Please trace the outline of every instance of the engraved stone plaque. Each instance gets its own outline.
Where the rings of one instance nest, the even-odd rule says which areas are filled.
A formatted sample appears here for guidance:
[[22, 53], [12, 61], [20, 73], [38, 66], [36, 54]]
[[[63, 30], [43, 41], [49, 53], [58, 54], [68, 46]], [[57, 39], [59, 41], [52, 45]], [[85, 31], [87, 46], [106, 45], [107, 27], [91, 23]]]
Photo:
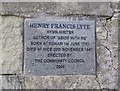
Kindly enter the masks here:
[[24, 24], [24, 74], [27, 75], [36, 75], [40, 76], [49, 75], [82, 75], [80, 74], [89, 75], [94, 75], [96, 72], [96, 48], [95, 50], [96, 45], [94, 44], [96, 44], [95, 39], [96, 41], [95, 34], [95, 21], [93, 20], [84, 20], [78, 21], [66, 20], [68, 21], [62, 20], [54, 20], [56, 19], [51, 20], [31, 19], [25, 19]]

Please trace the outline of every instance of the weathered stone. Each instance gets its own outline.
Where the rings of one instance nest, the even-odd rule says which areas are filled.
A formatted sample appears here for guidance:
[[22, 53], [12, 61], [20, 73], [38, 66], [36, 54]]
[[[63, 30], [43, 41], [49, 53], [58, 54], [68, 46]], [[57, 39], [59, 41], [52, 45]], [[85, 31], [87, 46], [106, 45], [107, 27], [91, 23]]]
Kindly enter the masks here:
[[2, 28], [2, 17], [0, 15], [0, 74], [2, 71], [2, 40], [1, 35], [2, 37], [2, 30], [1, 32]]
[[97, 38], [101, 40], [105, 40], [107, 37], [107, 31], [105, 27], [101, 26], [99, 26], [96, 31], [97, 33]]
[[[40, 89], [47, 88], [72, 88], [87, 89], [96, 88], [94, 89], [99, 88], [97, 89], [102, 88], [102, 89], [104, 88], [117, 89], [118, 87], [118, 57], [117, 52], [118, 54], [117, 47], [118, 41], [117, 36], [118, 28], [117, 21], [112, 19], [112, 21], [108, 21], [108, 22], [104, 20], [102, 21], [97, 21], [97, 43], [98, 41], [97, 50], [97, 58], [98, 62], [97, 73], [97, 78], [94, 76], [81, 76], [83, 75], [75, 76], [59, 76], [35, 77], [29, 77], [25, 78], [25, 88], [42, 88]], [[101, 31], [101, 35], [99, 35], [100, 33]], [[35, 85], [38, 84], [40, 85]], [[102, 36], [103, 35], [105, 36]]]
[[24, 88], [24, 80], [21, 76], [11, 75], [5, 75], [7, 76], [2, 76], [2, 89], [20, 89]]
[[101, 86], [101, 88], [105, 88], [116, 89], [118, 88], [118, 49], [117, 51], [118, 47], [118, 35], [117, 37], [118, 31], [118, 22], [115, 20], [113, 20], [105, 23], [107, 24], [103, 27], [106, 27], [107, 30], [106, 30], [108, 33], [109, 34], [105, 36], [108, 36], [107, 39], [103, 40], [98, 39], [100, 40], [98, 40], [99, 44], [97, 48], [98, 56], [97, 54], [98, 61], [97, 59], [98, 63], [98, 69], [97, 73], [98, 71], [97, 75], [98, 73], [99, 82]]
[[99, 85], [95, 79], [96, 79], [95, 76], [89, 76], [91, 75], [87, 76], [83, 75], [84, 76], [80, 75], [70, 75], [68, 76], [47, 76], [43, 77], [45, 76], [41, 77], [26, 77], [25, 80], [25, 89], [100, 89]]
[[2, 76], [0, 76], [0, 91], [2, 90]]
[[32, 17], [41, 16], [41, 14], [50, 14], [54, 15], [52, 14], [63, 15], [71, 15], [75, 14], [79, 15], [77, 14], [84, 15], [90, 15], [107, 16], [112, 16], [113, 12], [113, 11], [110, 6], [110, 3], [106, 2], [90, 2], [92, 3], [88, 2], [35, 2], [37, 3], [33, 2], [18, 2], [20, 3], [14, 2], [3, 2], [2, 5], [2, 13], [0, 14], [7, 15], [14, 15], [26, 17]]
[[113, 19], [117, 19], [115, 20], [120, 19], [120, 13], [116, 13], [113, 15]]
[[22, 26], [23, 22], [22, 23], [23, 19], [22, 18], [11, 16], [6, 17], [2, 16], [2, 55], [3, 53], [2, 60], [3, 58], [2, 62], [3, 60], [2, 65], [2, 72], [0, 73], [7, 74], [16, 74], [21, 73], [22, 69], [22, 34], [21, 36], [22, 32], [22, 28], [23, 30]]
[[112, 10], [116, 13], [120, 11], [120, 7], [119, 9], [120, 6], [118, 6], [118, 2], [113, 2], [109, 5], [111, 5]]
[[2, 13], [2, 2], [0, 0], [0, 13]]
[[[115, 13], [112, 18], [113, 11], [116, 9], [116, 6], [112, 4], [108, 3], [56, 3], [24, 3], [12, 3], [6, 2], [8, 3], [3, 3], [3, 10], [1, 14], [5, 15], [7, 16], [4, 16], [0, 17], [0, 30], [2, 30], [2, 36], [0, 36], [0, 39], [2, 39], [2, 47], [0, 50], [2, 54], [2, 60], [0, 60], [0, 63], [2, 63], [3, 72], [0, 72], [0, 74], [7, 74], [9, 75], [7, 76], [3, 75], [3, 88], [13, 89], [16, 88], [38, 89], [43, 88], [49, 89], [50, 88], [62, 88], [60, 89], [66, 88], [70, 88], [89, 89], [93, 88], [97, 89], [102, 88], [117, 89], [118, 87], [118, 23], [117, 18], [114, 18], [115, 14], [119, 14], [120, 13]], [[27, 17], [31, 17], [40, 16], [41, 18], [41, 15], [53, 16], [53, 14], [57, 14], [61, 15], [72, 16], [78, 14], [91, 17], [95, 14], [98, 18], [96, 23], [97, 23], [96, 29], [97, 31], [97, 76], [85, 75], [75, 75], [69, 76], [71, 75], [65, 76], [50, 76], [30, 77], [25, 77], [25, 83], [24, 80], [23, 76], [18, 75], [22, 72], [22, 51], [22, 42], [22, 35], [23, 25], [22, 27], [23, 18], [13, 16], [9, 16], [9, 15], [13, 15]], [[17, 76], [11, 76], [8, 74], [18, 74]], [[108, 19], [109, 15], [110, 17], [106, 22], [106, 16]], [[58, 17], [62, 17], [64, 16], [60, 16]]]

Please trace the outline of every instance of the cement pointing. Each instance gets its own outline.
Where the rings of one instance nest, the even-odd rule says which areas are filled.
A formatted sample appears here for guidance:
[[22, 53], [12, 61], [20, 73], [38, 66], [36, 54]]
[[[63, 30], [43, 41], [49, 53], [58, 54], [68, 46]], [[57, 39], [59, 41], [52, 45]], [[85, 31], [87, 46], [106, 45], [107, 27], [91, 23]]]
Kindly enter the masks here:
[[40, 2], [32, 3], [34, 2], [29, 3], [25, 2], [18, 2], [20, 3], [14, 2], [3, 2], [2, 5], [2, 10], [1, 14], [4, 15], [15, 15], [25, 17], [34, 17], [39, 16], [44, 13], [45, 14], [49, 14], [66, 15], [76, 15], [74, 14], [79, 15], [77, 14], [82, 15], [90, 15], [107, 16], [112, 16], [113, 12], [114, 12], [110, 6], [112, 4], [107, 2], [106, 3], [98, 2], [91, 2], [93, 3], [87, 2], [73, 2], [75, 3], [69, 2], [57, 2], [59, 3], [55, 2]]

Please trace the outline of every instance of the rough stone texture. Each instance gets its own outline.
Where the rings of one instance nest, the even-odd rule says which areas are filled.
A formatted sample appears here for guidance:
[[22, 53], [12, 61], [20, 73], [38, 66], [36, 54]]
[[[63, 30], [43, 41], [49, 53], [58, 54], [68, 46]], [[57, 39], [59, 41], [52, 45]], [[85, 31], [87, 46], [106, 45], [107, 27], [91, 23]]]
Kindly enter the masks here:
[[[2, 28], [1, 30], [2, 24], [2, 17], [0, 15], [0, 73], [2, 70], [2, 38], [1, 40], [2, 30], [1, 32]], [[0, 91], [2, 90], [2, 76], [0, 74]]]
[[99, 34], [102, 36], [97, 36], [98, 44], [97, 48], [98, 68], [98, 74], [99, 82], [101, 86], [101, 88], [111, 88], [109, 89], [116, 88], [117, 90], [118, 86], [118, 35], [117, 37], [118, 33], [118, 21], [116, 20], [112, 20], [107, 22], [105, 21], [103, 21], [99, 22], [97, 30], [97, 34]]
[[112, 3], [111, 6], [114, 12], [113, 18], [116, 19], [120, 18], [120, 5], [117, 3]]
[[2, 76], [0, 76], [0, 91], [2, 90]]
[[22, 89], [24, 86], [23, 81], [24, 83], [24, 79], [20, 76], [14, 75], [9, 75], [5, 76], [2, 76], [2, 89]]
[[[99, 89], [99, 88], [103, 89], [106, 88], [113, 89], [117, 89], [118, 87], [118, 49], [118, 35], [117, 37], [118, 31], [118, 21], [115, 19], [113, 19], [108, 21], [107, 22], [105, 18], [98, 18], [97, 21], [97, 28], [96, 33], [97, 31], [97, 59], [98, 63], [97, 70], [97, 76], [81, 76], [83, 75], [75, 76], [67, 76], [59, 77], [61, 76], [54, 77], [56, 76], [50, 77], [29, 77], [25, 78], [25, 87], [28, 88], [63, 88], [74, 88], [87, 89], [94, 88]], [[40, 85], [35, 85], [38, 84]]]
[[15, 15], [25, 17], [31, 17], [42, 16], [40, 15], [44, 13], [46, 14], [50, 14], [67, 15], [79, 14], [84, 15], [90, 15], [107, 16], [112, 16], [113, 12], [114, 12], [111, 7], [110, 8], [111, 3], [105, 2], [91, 2], [93, 3], [87, 2], [73, 2], [75, 3], [71, 2], [39, 2], [35, 3], [31, 2], [32, 3], [22, 2], [17, 3], [13, 2], [3, 2], [2, 5], [2, 13], [0, 14], [5, 15]]
[[119, 3], [115, 2], [110, 4], [113, 11], [116, 13], [120, 11], [118, 5], [118, 4]]
[[[50, 88], [69, 88], [74, 89], [72, 88], [89, 89], [93, 89], [91, 88], [100, 89], [106, 88], [113, 89], [117, 89], [118, 87], [118, 20], [117, 22], [118, 17], [116, 18], [113, 16], [117, 13], [114, 13], [114, 15], [112, 15], [114, 10], [117, 9], [116, 4], [112, 3], [95, 3], [91, 5], [83, 3], [38, 3], [31, 4], [25, 3], [21, 3], [15, 4], [17, 3], [3, 3], [3, 11], [1, 14], [6, 16], [1, 16], [0, 21], [2, 17], [2, 27], [0, 22], [0, 27], [2, 31], [2, 48], [3, 60], [0, 60], [0, 64], [1, 63], [3, 62], [2, 66], [3, 70], [2, 74], [18, 74], [16, 75], [9, 75], [7, 76], [3, 75], [3, 83], [2, 88], [14, 88], [12, 89], [19, 88], [35, 89]], [[86, 16], [92, 17], [93, 14], [98, 15], [97, 18], [97, 31], [96, 29], [97, 35], [97, 62], [98, 60], [97, 69], [97, 74], [96, 76], [86, 75], [76, 75], [70, 76], [72, 75], [64, 76], [50, 76], [30, 77], [25, 77], [20, 75], [22, 70], [22, 32], [23, 28], [22, 26], [23, 18], [17, 17], [16, 16], [28, 17], [44, 15], [49, 14], [46, 16], [52, 16], [58, 14], [60, 18], [61, 16], [59, 15], [69, 16], [75, 15], [78, 14]], [[85, 13], [83, 9], [85, 9]], [[95, 8], [90, 8], [93, 7]]]
[[91, 75], [87, 76], [83, 75], [84, 76], [78, 75], [72, 75], [74, 76], [70, 75], [72, 76], [54, 76], [38, 77], [26, 77], [25, 80], [25, 85], [26, 89], [41, 89], [39, 88], [46, 89], [100, 89], [99, 84], [98, 84], [95, 76], [89, 76]]
[[2, 16], [2, 52], [3, 56], [2, 60], [3, 58], [2, 63], [2, 72], [0, 73], [5, 74], [17, 74], [21, 73], [22, 69], [22, 36], [21, 36], [23, 28], [22, 26], [23, 22], [23, 19], [18, 17], [10, 16], [6, 17]]
[[2, 37], [2, 30], [1, 32], [2, 28], [2, 17], [0, 15], [0, 55], [1, 53], [0, 58], [0, 74], [2, 70], [2, 40], [1, 35]]
[[2, 11], [2, 2], [0, 0], [0, 14]]

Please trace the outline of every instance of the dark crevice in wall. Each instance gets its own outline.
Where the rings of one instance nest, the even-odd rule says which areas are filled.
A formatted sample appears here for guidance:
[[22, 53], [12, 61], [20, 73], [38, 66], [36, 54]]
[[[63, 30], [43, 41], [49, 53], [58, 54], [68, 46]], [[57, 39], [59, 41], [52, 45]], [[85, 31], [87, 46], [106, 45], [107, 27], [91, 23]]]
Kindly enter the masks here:
[[[82, 16], [80, 17], [84, 16], [89, 17], [87, 16], [91, 17], [104, 18], [106, 18], [106, 20], [110, 20], [113, 16], [114, 14], [114, 12], [112, 16], [101, 15], [87, 14], [67, 14], [63, 15], [54, 13], [46, 13], [46, 15], [51, 15], [49, 16], [53, 15], [54, 17], [54, 15], [59, 17], [62, 16], [60, 17], [71, 16]], [[32, 18], [41, 17], [39, 16], [29, 16], [25, 15], [27, 16], [22, 15], [10, 14], [0, 14], [2, 16], [14, 16], [24, 18]]]
[[0, 74], [0, 75], [5, 76], [16, 75], [18, 74]]

